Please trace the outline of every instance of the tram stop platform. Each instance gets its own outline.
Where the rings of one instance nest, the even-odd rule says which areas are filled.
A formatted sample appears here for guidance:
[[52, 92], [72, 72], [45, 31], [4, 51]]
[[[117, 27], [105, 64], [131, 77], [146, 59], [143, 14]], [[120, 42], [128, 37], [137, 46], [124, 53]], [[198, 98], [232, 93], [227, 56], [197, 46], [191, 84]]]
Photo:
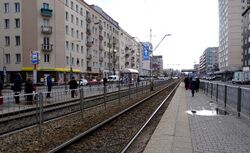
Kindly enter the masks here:
[[176, 92], [169, 106], [153, 134], [144, 151], [144, 153], [250, 153], [250, 120], [247, 116], [242, 114], [240, 118], [238, 115], [233, 109], [229, 110], [229, 108], [225, 109], [220, 103], [208, 96], [201, 90], [192, 97], [190, 90], [185, 90], [184, 84], [181, 83]]

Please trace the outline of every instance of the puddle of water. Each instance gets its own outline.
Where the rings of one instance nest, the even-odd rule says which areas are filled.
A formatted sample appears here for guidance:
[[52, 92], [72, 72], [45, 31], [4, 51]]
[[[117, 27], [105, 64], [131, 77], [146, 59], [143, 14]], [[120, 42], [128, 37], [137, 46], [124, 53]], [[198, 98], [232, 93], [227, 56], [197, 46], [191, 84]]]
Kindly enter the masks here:
[[224, 110], [218, 109], [220, 108], [214, 108], [216, 109], [208, 110], [204, 110], [206, 109], [200, 110], [189, 110], [185, 112], [189, 114], [192, 115], [207, 116], [213, 116], [224, 115], [228, 115], [228, 112]]

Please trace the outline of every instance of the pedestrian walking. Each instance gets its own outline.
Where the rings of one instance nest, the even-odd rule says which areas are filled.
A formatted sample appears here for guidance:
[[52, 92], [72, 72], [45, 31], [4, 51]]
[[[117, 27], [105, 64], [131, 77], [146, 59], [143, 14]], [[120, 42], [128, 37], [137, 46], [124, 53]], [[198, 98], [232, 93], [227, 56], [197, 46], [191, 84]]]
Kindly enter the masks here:
[[12, 91], [13, 89], [15, 102], [17, 104], [21, 103], [20, 102], [20, 98], [19, 94], [21, 93], [22, 87], [21, 86], [22, 82], [22, 78], [20, 74], [21, 73], [17, 73], [15, 76], [14, 80], [14, 84], [15, 85], [11, 86]]
[[189, 85], [189, 81], [188, 77], [185, 77], [184, 82], [186, 91], [187, 89], [188, 91]]
[[3, 103], [3, 96], [2, 98], [3, 94], [2, 96], [3, 85], [4, 86], [2, 81], [0, 76], [0, 105], [4, 104]]
[[106, 75], [103, 80], [103, 85], [106, 86], [107, 84], [107, 80]]
[[192, 92], [192, 97], [194, 97], [194, 93], [196, 86], [196, 82], [197, 84], [196, 79], [195, 77], [192, 77], [190, 80], [191, 83], [190, 84], [191, 94]]
[[71, 80], [69, 82], [69, 87], [71, 91], [71, 98], [74, 98], [76, 91], [76, 90], [78, 86], [77, 81], [76, 82], [74, 75]]
[[28, 103], [31, 103], [29, 102], [33, 101], [33, 95], [34, 87], [33, 82], [31, 78], [27, 78], [26, 82], [25, 83], [25, 93], [27, 94], [26, 98]]
[[197, 77], [196, 78], [196, 84], [195, 91], [198, 92], [199, 92], [200, 79]]
[[46, 81], [47, 79], [47, 87], [48, 91], [47, 89], [47, 94], [46, 98], [51, 98], [52, 82], [51, 77], [52, 76], [48, 75]]

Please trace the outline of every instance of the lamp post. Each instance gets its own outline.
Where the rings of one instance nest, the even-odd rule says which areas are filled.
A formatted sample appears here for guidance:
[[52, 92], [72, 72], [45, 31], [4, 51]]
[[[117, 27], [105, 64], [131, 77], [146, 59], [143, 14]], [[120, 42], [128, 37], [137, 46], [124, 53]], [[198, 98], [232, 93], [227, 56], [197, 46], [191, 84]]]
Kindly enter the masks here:
[[165, 34], [161, 40], [157, 45], [152, 51], [150, 59], [150, 73], [151, 87], [151, 91], [153, 91], [153, 86], [154, 86], [152, 77], [153, 77], [152, 71], [153, 67], [152, 68], [153, 64], [152, 62], [154, 61], [152, 61], [153, 57], [153, 53], [158, 47], [165, 38], [167, 36], [171, 36], [171, 34]]

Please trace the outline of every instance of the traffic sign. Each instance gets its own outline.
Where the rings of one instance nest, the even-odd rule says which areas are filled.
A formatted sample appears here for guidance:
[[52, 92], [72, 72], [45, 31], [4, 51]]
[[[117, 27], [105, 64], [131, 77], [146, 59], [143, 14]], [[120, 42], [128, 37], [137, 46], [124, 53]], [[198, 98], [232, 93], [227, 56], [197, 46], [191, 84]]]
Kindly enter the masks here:
[[31, 60], [32, 64], [38, 64], [39, 62], [39, 53], [37, 52], [32, 52], [31, 55]]

